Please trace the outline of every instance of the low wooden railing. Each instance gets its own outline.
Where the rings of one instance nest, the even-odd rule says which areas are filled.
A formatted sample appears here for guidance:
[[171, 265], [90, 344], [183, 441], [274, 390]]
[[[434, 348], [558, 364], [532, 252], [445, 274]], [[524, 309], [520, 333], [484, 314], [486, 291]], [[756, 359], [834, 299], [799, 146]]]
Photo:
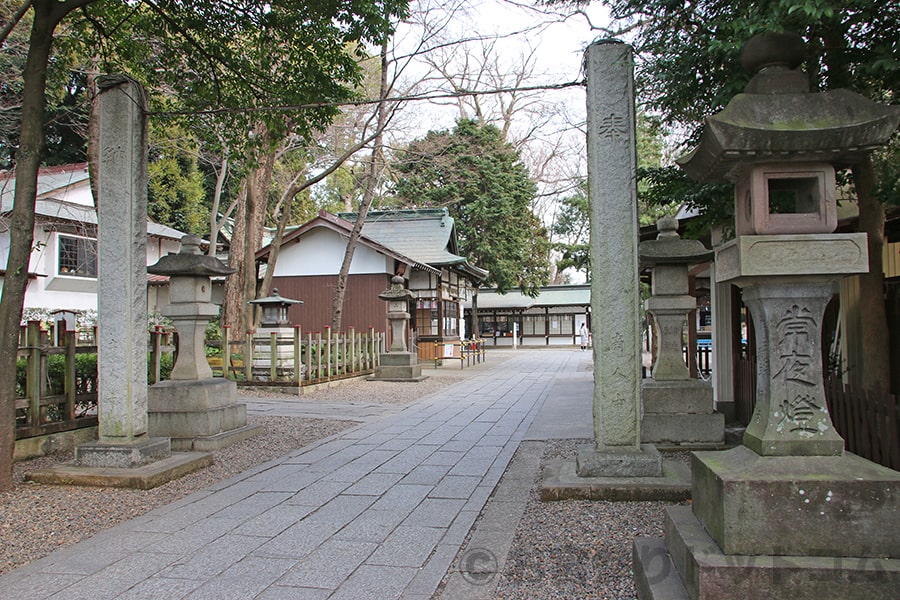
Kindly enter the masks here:
[[63, 346], [51, 346], [48, 334], [40, 329], [40, 322], [34, 321], [27, 325], [24, 337], [25, 344], [17, 351], [17, 364], [24, 359], [24, 378], [18, 365], [15, 403], [16, 417], [15, 438], [22, 439], [88, 427], [97, 425], [96, 407], [97, 401], [97, 385], [96, 362], [83, 368], [77, 368], [77, 356], [96, 356], [96, 346], [78, 346], [78, 335], [75, 331], [65, 332]]
[[461, 369], [470, 365], [483, 362], [486, 358], [486, 349], [485, 340], [478, 338], [479, 339], [464, 340], [448, 342], [439, 341], [433, 342], [434, 346], [434, 364], [435, 368], [441, 366], [442, 362], [446, 360], [458, 360], [460, 364]]
[[371, 328], [366, 332], [356, 332], [352, 327], [346, 332], [335, 333], [327, 326], [324, 332], [302, 332], [300, 327], [295, 327], [290, 336], [273, 332], [261, 336], [250, 331], [236, 340], [229, 326], [223, 329], [222, 340], [209, 343], [209, 348], [219, 348], [219, 353], [208, 358], [215, 374], [249, 385], [306, 385], [373, 373], [380, 362], [380, 355], [385, 351], [385, 334]]

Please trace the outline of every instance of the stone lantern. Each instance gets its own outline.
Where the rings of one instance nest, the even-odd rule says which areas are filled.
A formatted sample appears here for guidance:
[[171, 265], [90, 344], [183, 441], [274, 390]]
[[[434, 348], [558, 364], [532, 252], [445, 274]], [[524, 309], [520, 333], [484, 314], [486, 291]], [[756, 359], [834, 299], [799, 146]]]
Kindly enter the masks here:
[[400, 276], [393, 276], [389, 289], [381, 293], [378, 297], [388, 303], [388, 311], [387, 316], [391, 329], [391, 344], [388, 352], [380, 355], [380, 365], [375, 369], [375, 373], [372, 379], [398, 381], [420, 381], [426, 378], [421, 372], [421, 367], [418, 363], [418, 357], [416, 353], [409, 352], [407, 344], [407, 333], [410, 316], [408, 310], [409, 302], [413, 297], [413, 293], [404, 287], [404, 279]]
[[642, 409], [642, 442], [714, 446], [719, 445], [724, 441], [724, 414], [715, 413], [711, 384], [692, 379], [683, 357], [683, 333], [689, 312], [696, 309], [696, 300], [689, 292], [688, 265], [707, 262], [713, 255], [700, 241], [681, 239], [677, 233], [678, 221], [671, 217], [664, 217], [657, 222], [658, 239], [640, 243], [638, 249], [641, 264], [652, 266], [652, 296], [646, 300], [645, 307], [653, 317], [658, 350], [651, 378], [641, 382]]
[[[832, 425], [824, 395], [821, 344], [823, 314], [839, 277], [869, 270], [865, 233], [836, 233], [834, 170], [861, 160], [871, 150], [886, 143], [900, 125], [900, 113], [845, 89], [810, 94], [807, 76], [798, 69], [805, 51], [801, 37], [787, 33], [756, 36], [741, 49], [742, 64], [755, 74], [746, 89], [717, 114], [709, 117], [697, 148], [678, 162], [688, 174], [699, 181], [729, 181], [735, 183], [735, 238], [716, 249], [716, 281], [739, 285], [757, 331], [757, 394], [755, 410], [741, 446], [722, 452], [696, 452], [692, 461], [692, 506], [667, 510], [666, 541], [646, 539], [635, 540], [635, 576], [640, 599], [668, 597], [679, 588], [680, 597], [841, 598], [895, 598], [900, 581], [900, 473], [844, 452], [844, 442]], [[680, 577], [658, 577], [660, 571], [675, 573], [676, 566]]]
[[304, 301], [281, 297], [277, 288], [273, 288], [272, 295], [250, 301], [249, 304], [259, 306], [261, 310], [260, 326], [254, 334], [253, 371], [254, 377], [261, 378], [267, 378], [271, 375], [272, 345], [273, 334], [276, 341], [275, 357], [282, 373], [294, 372], [294, 352], [291, 346], [277, 346], [277, 338], [284, 337], [293, 340], [293, 328], [288, 316], [288, 310], [292, 305], [302, 305]]
[[267, 297], [256, 299], [249, 302], [249, 303], [260, 307], [262, 312], [260, 320], [260, 327], [268, 329], [286, 327], [290, 327], [291, 324], [287, 314], [288, 310], [292, 305], [298, 304], [303, 304], [303, 301], [281, 297], [277, 288], [273, 288], [272, 295]]
[[229, 275], [235, 272], [215, 257], [202, 254], [200, 250], [201, 239], [193, 234], [182, 237], [180, 253], [164, 256], [155, 264], [147, 268], [148, 273], [169, 276], [169, 303], [161, 308], [162, 315], [171, 319], [178, 333], [179, 351], [170, 378], [172, 380], [195, 380], [212, 378], [212, 372], [206, 359], [205, 348], [205, 330], [208, 323], [218, 315], [219, 307], [211, 303], [211, 277]]
[[211, 276], [231, 275], [234, 271], [215, 257], [202, 254], [200, 250], [200, 237], [187, 235], [182, 238], [180, 253], [164, 256], [154, 265], [147, 267], [147, 273], [169, 276], [169, 303], [161, 308], [161, 313], [172, 320], [178, 334], [178, 354], [169, 379], [150, 386], [148, 393], [148, 415], [150, 432], [155, 436], [170, 437], [173, 450], [214, 450], [258, 434], [261, 428], [247, 425], [245, 405], [236, 403], [236, 383], [224, 378], [214, 378], [206, 357], [205, 338], [206, 325], [218, 314], [219, 307], [211, 302]]

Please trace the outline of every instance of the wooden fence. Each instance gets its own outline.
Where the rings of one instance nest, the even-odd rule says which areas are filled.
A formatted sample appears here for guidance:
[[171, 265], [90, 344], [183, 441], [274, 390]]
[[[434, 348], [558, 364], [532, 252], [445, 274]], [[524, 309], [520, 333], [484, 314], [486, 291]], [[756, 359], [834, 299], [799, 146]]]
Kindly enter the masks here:
[[[356, 333], [352, 329], [347, 333], [319, 333], [302, 335], [298, 327], [289, 338], [276, 335], [261, 339], [250, 334], [239, 340], [232, 340], [226, 327], [222, 342], [210, 343], [206, 354], [215, 374], [228, 377], [248, 385], [306, 385], [372, 373], [379, 362], [385, 341], [383, 332]], [[17, 353], [16, 420], [16, 440], [88, 427], [97, 426], [97, 346], [79, 345], [80, 333], [72, 331], [64, 333], [64, 345], [53, 345], [47, 332], [35, 320], [22, 329], [20, 348]], [[167, 379], [177, 353], [177, 336], [171, 328], [155, 327], [148, 335], [148, 384]], [[244, 356], [252, 356], [251, 361], [245, 361]]]
[[[24, 359], [24, 375], [17, 366], [15, 410], [16, 414], [16, 440], [88, 427], [96, 426], [97, 383], [96, 362], [96, 346], [78, 345], [78, 333], [69, 330], [63, 337], [64, 345], [52, 346], [47, 332], [42, 331], [39, 322], [33, 321], [26, 326], [22, 338], [25, 343], [17, 351], [17, 364]], [[87, 358], [79, 361], [79, 355]]]
[[825, 381], [825, 390], [828, 409], [837, 432], [844, 438], [846, 450], [894, 470], [900, 470], [900, 403], [895, 395], [875, 396], [864, 391], [851, 389], [836, 378], [831, 378]]
[[240, 339], [234, 339], [229, 327], [223, 327], [222, 341], [209, 342], [209, 348], [217, 348], [219, 353], [209, 358], [210, 363], [217, 375], [226, 377], [247, 385], [268, 385], [291, 386], [315, 384], [350, 377], [371, 374], [380, 363], [380, 356], [385, 350], [385, 334], [371, 328], [366, 332], [357, 332], [352, 328], [347, 332], [332, 332], [328, 326], [324, 332], [304, 333], [296, 326], [289, 335], [274, 331], [262, 336], [250, 331]]

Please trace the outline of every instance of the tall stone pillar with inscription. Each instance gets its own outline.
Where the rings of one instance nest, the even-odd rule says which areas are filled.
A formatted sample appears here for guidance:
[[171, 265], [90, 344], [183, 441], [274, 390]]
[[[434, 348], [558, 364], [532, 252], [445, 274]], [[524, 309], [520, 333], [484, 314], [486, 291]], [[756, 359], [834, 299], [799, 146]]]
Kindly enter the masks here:
[[147, 102], [143, 87], [124, 76], [101, 76], [98, 80], [100, 162], [98, 172], [98, 196], [95, 200], [98, 210], [98, 412], [99, 416], [98, 441], [76, 446], [74, 463], [30, 473], [30, 480], [47, 483], [150, 488], [212, 463], [210, 455], [195, 453], [172, 454], [169, 438], [151, 437], [148, 432], [147, 336], [147, 272], [146, 268], [147, 196]]
[[845, 452], [844, 443], [830, 419], [824, 393], [821, 344], [823, 315], [840, 276], [868, 271], [866, 236], [861, 233], [832, 233], [836, 230], [835, 167], [853, 164], [874, 148], [887, 142], [900, 123], [900, 114], [846, 90], [810, 94], [807, 77], [799, 68], [805, 51], [801, 37], [789, 33], [760, 35], [750, 40], [742, 50], [742, 64], [756, 75], [722, 112], [709, 117], [698, 147], [678, 162], [690, 176], [702, 181], [732, 181], [735, 185], [735, 238], [716, 248], [716, 280], [740, 285], [757, 333], [757, 394], [755, 410], [741, 446], [724, 452], [695, 452], [692, 461], [692, 506], [667, 510], [666, 540], [638, 539], [634, 543], [635, 574], [639, 598], [761, 598], [790, 599], [895, 598], [900, 580], [900, 473]]
[[586, 50], [588, 142], [588, 175], [591, 225], [590, 248], [594, 274], [591, 290], [594, 373], [593, 411], [595, 444], [579, 450], [575, 471], [581, 477], [658, 477], [662, 475], [662, 458], [654, 446], [641, 444], [640, 339], [638, 260], [638, 239], [634, 97], [633, 92], [633, 51], [629, 45], [616, 41], [601, 41], [593, 44]]
[[97, 185], [98, 233], [98, 372], [100, 384], [98, 391], [99, 443], [76, 448], [76, 463], [87, 466], [132, 467], [170, 456], [169, 438], [151, 438], [148, 433], [146, 224], [147, 220], [146, 96], [141, 85], [124, 77], [106, 76], [99, 79], [99, 140], [100, 160]]

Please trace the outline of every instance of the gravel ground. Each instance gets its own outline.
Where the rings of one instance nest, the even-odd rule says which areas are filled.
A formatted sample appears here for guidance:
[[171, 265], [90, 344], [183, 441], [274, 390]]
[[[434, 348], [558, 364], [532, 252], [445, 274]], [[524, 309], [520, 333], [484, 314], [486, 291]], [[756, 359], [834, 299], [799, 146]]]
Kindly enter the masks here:
[[[665, 507], [676, 504], [671, 502], [646, 502], [570, 501], [542, 502], [539, 497], [539, 474], [535, 473], [534, 485], [497, 586], [495, 597], [499, 599], [569, 599], [622, 600], [635, 598], [633, 579], [631, 539], [638, 536], [662, 537]], [[543, 462], [557, 458], [574, 458], [578, 446], [589, 444], [592, 440], [555, 440], [547, 443]], [[688, 461], [687, 452], [669, 456]]]

